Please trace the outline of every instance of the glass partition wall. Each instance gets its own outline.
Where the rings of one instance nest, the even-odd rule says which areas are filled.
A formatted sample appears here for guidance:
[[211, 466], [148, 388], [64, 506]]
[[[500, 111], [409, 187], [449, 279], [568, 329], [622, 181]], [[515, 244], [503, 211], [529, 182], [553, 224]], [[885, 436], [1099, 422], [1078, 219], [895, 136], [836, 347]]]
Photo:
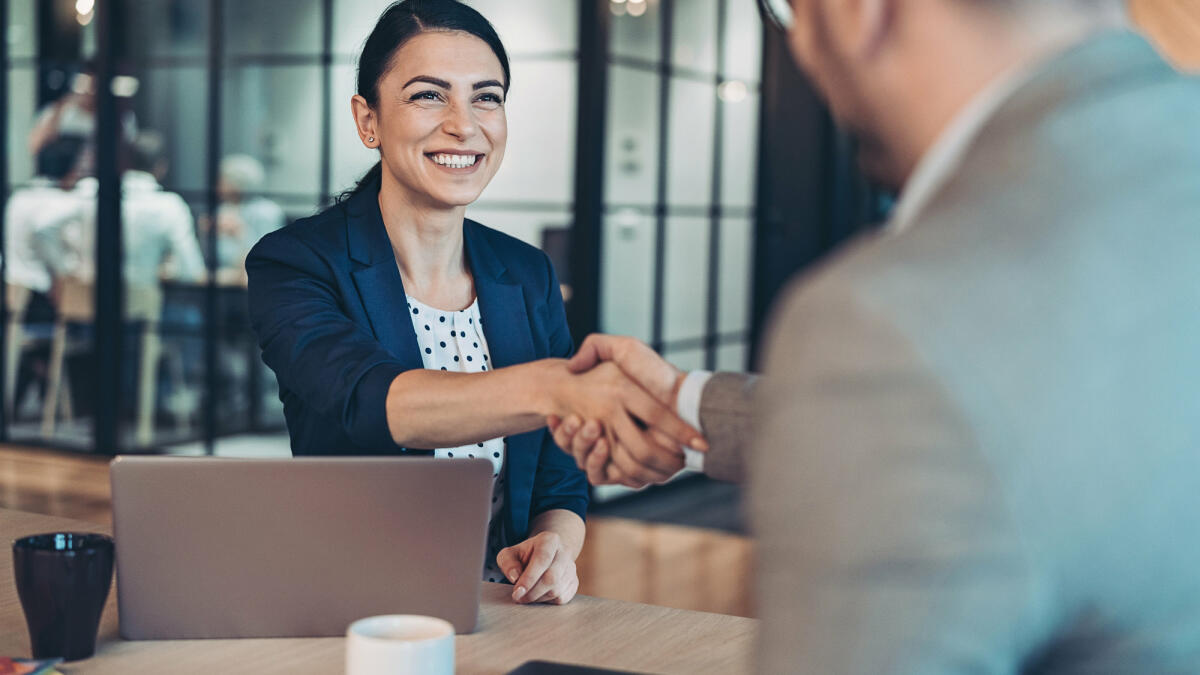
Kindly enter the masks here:
[[608, 57], [608, 112], [605, 155], [602, 283], [600, 327], [604, 332], [633, 335], [649, 343], [680, 368], [742, 370], [747, 366], [755, 175], [757, 159], [762, 24], [752, 4], [735, 0], [609, 0], [613, 19]]
[[[322, 209], [376, 160], [359, 142], [350, 115], [357, 51], [388, 0], [0, 0], [5, 8], [6, 179], [3, 434], [8, 441], [90, 451], [287, 455], [288, 445], [274, 377], [261, 362], [246, 316], [244, 257], [259, 236]], [[682, 367], [742, 368], [746, 366], [762, 26], [750, 0], [469, 0], [494, 23], [513, 60], [505, 164], [467, 216], [547, 250], [563, 281], [588, 290], [589, 306], [575, 309], [577, 335], [595, 329], [641, 337]], [[577, 173], [589, 145], [577, 130], [586, 87], [602, 91], [603, 170], [590, 177], [603, 196], [596, 250], [598, 275], [567, 270], [586, 243], [569, 235], [579, 220]], [[580, 81], [583, 30], [600, 33], [605, 82]], [[105, 270], [115, 275], [117, 292], [104, 291]], [[106, 92], [96, 86], [105, 72], [111, 76]], [[116, 200], [105, 217], [106, 193]]]
[[[731, 0], [608, 0], [612, 20], [606, 57], [608, 96], [605, 136], [599, 327], [603, 332], [635, 336], [649, 344], [680, 369], [744, 370], [748, 367], [753, 243], [763, 25], [753, 3]], [[609, 486], [597, 489], [595, 498], [604, 500], [628, 493], [628, 488]]]

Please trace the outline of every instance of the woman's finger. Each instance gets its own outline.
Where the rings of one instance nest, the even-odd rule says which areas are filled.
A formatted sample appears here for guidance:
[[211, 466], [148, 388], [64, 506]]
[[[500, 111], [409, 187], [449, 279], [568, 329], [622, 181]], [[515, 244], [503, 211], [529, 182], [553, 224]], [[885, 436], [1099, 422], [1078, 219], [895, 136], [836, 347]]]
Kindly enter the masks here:
[[559, 548], [555, 553], [554, 560], [538, 581], [526, 595], [530, 603], [547, 601], [547, 596], [562, 588], [570, 577], [575, 575], [573, 567], [565, 558], [565, 553]]
[[574, 438], [582, 425], [581, 419], [575, 415], [570, 415], [561, 420], [555, 429], [551, 430], [552, 436], [557, 446], [566, 453], [571, 454], [572, 447]]
[[[541, 595], [534, 599], [529, 600], [529, 604], [546, 603], [553, 603], [557, 596], [557, 590], [552, 588], [547, 590]], [[530, 593], [528, 597], [532, 598], [534, 594]]]
[[512, 598], [519, 603], [527, 603], [531, 591], [540, 581], [553, 562], [556, 554], [556, 548], [540, 544], [534, 544], [533, 548], [523, 572], [515, 583], [515, 587]]
[[561, 424], [556, 430], [552, 431], [552, 437], [555, 443], [560, 449], [569, 454], [571, 449], [573, 440], [571, 436], [565, 433]]
[[625, 479], [618, 468], [613, 463], [608, 463], [603, 469], [606, 478], [606, 482], [612, 484], [622, 484]]
[[587, 472], [589, 482], [594, 485], [614, 484], [618, 481], [609, 479], [607, 469], [609, 465], [610, 451], [612, 441], [606, 437], [597, 441], [586, 461], [585, 471]]
[[603, 429], [599, 422], [595, 420], [588, 420], [574, 437], [571, 449], [571, 453], [575, 458], [579, 467], [584, 468], [587, 456], [591, 451], [595, 443], [601, 436]]
[[515, 583], [525, 568], [524, 564], [517, 546], [502, 549], [497, 556], [497, 565], [503, 572], [510, 582]]
[[564, 590], [555, 593], [555, 597], [548, 601], [553, 604], [562, 605], [569, 603], [577, 593], [579, 585], [577, 573], [570, 581]]
[[560, 428], [567, 436], [572, 437], [576, 435], [582, 425], [582, 419], [577, 415], [572, 414], [563, 418]]

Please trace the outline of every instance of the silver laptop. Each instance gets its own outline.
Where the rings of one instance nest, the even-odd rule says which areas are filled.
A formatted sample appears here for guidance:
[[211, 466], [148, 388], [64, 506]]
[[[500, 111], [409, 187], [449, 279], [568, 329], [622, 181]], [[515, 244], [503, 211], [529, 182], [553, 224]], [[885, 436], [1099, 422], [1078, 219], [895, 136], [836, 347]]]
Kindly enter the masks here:
[[431, 458], [335, 458], [243, 459], [161, 457], [118, 457], [111, 466], [120, 632], [127, 639], [244, 638], [342, 636], [352, 620], [379, 614], [423, 614], [449, 620], [461, 634], [476, 628], [490, 506], [492, 470], [490, 460], [435, 460]]

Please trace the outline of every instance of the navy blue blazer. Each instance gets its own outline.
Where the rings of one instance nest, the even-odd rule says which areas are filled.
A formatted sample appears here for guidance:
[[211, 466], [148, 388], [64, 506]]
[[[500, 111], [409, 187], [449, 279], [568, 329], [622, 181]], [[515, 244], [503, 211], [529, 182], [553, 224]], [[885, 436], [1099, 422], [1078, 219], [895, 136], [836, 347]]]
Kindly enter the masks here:
[[[400, 447], [390, 438], [384, 402], [392, 380], [403, 371], [424, 368], [416, 337], [406, 306], [406, 295], [379, 208], [377, 184], [320, 213], [265, 236], [251, 251], [245, 263], [249, 279], [249, 314], [266, 363], [276, 374], [294, 455], [429, 455], [432, 451]], [[464, 223], [465, 250], [473, 276], [484, 331], [495, 369], [549, 357], [567, 357], [574, 351], [557, 279], [548, 257], [538, 249], [467, 219]], [[543, 429], [508, 438], [502, 529], [506, 546], [526, 539], [531, 518], [550, 509], [567, 509], [584, 518], [588, 502], [586, 477]]]

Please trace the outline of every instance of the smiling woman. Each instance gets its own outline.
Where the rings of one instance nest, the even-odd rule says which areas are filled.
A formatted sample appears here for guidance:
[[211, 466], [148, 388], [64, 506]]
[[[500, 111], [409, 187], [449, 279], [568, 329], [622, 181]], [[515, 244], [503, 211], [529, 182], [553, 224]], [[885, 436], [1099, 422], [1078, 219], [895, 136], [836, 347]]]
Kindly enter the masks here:
[[[474, 10], [453, 2], [397, 3], [384, 12], [360, 55], [356, 94], [350, 104], [360, 138], [366, 147], [380, 150], [381, 160], [358, 184], [357, 192], [381, 177], [399, 180], [405, 192], [442, 200], [443, 205], [464, 205], [473, 202], [499, 169], [507, 139], [507, 123], [504, 106], [511, 75], [507, 52], [490, 24]], [[471, 175], [474, 179], [450, 182], [440, 180], [426, 171], [430, 164]]]
[[564, 365], [573, 348], [555, 272], [543, 252], [470, 220], [464, 214], [499, 170], [507, 140], [505, 105], [510, 75], [506, 52], [490, 23], [474, 10], [454, 0], [405, 0], [387, 8], [363, 46], [351, 110], [361, 144], [380, 153], [380, 161], [332, 208], [264, 237], [247, 258], [251, 320], [268, 366], [276, 373], [294, 455], [415, 455], [490, 460], [494, 470], [487, 579], [513, 582], [516, 602], [568, 602], [578, 587], [574, 561], [583, 543], [587, 492], [585, 477], [543, 428], [547, 415], [601, 420], [610, 441], [664, 459], [649, 478], [663, 480], [683, 466], [679, 444], [692, 442], [700, 435], [612, 366], [572, 375]]

